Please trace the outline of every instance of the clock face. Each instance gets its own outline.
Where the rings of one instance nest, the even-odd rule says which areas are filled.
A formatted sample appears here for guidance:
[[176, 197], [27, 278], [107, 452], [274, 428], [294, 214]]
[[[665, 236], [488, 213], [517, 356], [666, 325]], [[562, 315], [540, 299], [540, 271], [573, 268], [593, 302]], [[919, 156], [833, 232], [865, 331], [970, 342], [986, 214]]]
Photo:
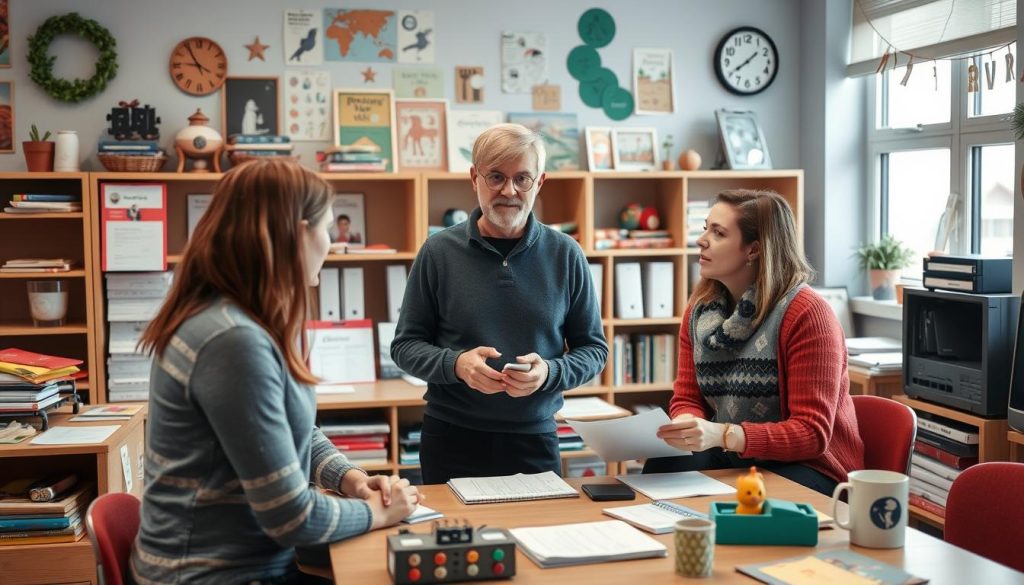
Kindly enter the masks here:
[[217, 43], [205, 37], [192, 37], [182, 41], [173, 49], [170, 59], [170, 75], [176, 86], [184, 92], [194, 95], [206, 95], [218, 90], [224, 83], [227, 73], [227, 61], [225, 53]]
[[715, 71], [719, 80], [730, 92], [741, 95], [752, 95], [763, 91], [774, 81], [778, 68], [778, 52], [774, 43], [766, 33], [753, 27], [741, 27], [726, 34], [720, 42], [715, 53]]

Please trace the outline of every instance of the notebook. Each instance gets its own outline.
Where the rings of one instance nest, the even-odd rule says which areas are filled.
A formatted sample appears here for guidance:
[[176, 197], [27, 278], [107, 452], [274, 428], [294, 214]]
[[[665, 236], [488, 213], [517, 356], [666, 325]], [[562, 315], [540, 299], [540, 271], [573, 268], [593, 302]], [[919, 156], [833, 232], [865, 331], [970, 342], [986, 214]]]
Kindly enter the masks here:
[[522, 551], [541, 568], [548, 568], [584, 564], [667, 556], [666, 546], [625, 523], [619, 520], [604, 521], [537, 527], [516, 528], [509, 530]]
[[633, 474], [616, 476], [618, 480], [628, 485], [633, 489], [645, 495], [652, 500], [665, 500], [699, 496], [722, 495], [735, 495], [736, 488], [696, 471], [646, 474]]
[[664, 534], [672, 531], [676, 522], [684, 518], [695, 518], [706, 519], [707, 515], [682, 505], [662, 500], [657, 500], [650, 503], [602, 509], [604, 514], [617, 518], [645, 531], [657, 534]]
[[519, 474], [508, 476], [469, 478], [454, 478], [448, 481], [448, 485], [464, 504], [475, 504], [578, 497], [579, 493], [552, 471], [535, 474]]
[[444, 517], [443, 513], [428, 507], [421, 504], [420, 503], [414, 511], [402, 520], [403, 523], [408, 524], [413, 524]]
[[833, 550], [821, 552], [811, 555], [748, 565], [738, 566], [737, 571], [770, 585], [819, 585], [823, 583], [838, 585], [859, 585], [868, 583], [886, 585], [915, 585], [927, 583], [927, 579], [920, 578], [905, 572], [899, 568], [848, 550]]

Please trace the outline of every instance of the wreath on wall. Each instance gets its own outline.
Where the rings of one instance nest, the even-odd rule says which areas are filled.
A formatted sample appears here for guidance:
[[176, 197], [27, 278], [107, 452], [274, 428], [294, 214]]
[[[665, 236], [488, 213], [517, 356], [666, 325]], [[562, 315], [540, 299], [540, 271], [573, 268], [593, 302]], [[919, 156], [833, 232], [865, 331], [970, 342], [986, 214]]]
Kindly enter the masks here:
[[[117, 63], [116, 42], [110, 31], [94, 20], [82, 18], [78, 13], [70, 13], [62, 16], [53, 16], [47, 19], [29, 39], [28, 61], [31, 65], [30, 78], [53, 98], [64, 102], [75, 103], [95, 95], [104, 90], [108, 82], [116, 76], [118, 67]], [[56, 36], [73, 33], [91, 42], [99, 50], [99, 58], [95, 67], [95, 73], [91, 78], [70, 80], [54, 77], [52, 67], [57, 58], [48, 54], [49, 46]]]

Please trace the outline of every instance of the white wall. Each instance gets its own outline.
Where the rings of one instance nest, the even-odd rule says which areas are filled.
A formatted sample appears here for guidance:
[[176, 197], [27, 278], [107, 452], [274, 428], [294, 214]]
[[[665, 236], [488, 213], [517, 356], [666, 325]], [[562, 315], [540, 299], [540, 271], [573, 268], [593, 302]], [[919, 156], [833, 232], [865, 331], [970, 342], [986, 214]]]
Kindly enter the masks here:
[[[1021, 174], [1024, 170], [1024, 141], [1017, 141], [1015, 145], [1015, 162], [1014, 171], [1016, 196], [1014, 200], [1014, 263], [1013, 292], [1024, 290], [1024, 194], [1021, 190], [1020, 182]], [[1024, 57], [1020, 49], [1024, 44], [1024, 26], [1019, 25], [1024, 14], [1024, 0], [1017, 0], [1017, 16], [1018, 20], [1017, 33], [1018, 60], [1017, 62], [1018, 70], [1024, 62]], [[1016, 103], [1024, 103], [1024, 84], [1018, 82], [1016, 92]]]
[[[136, 98], [155, 107], [162, 120], [161, 141], [166, 148], [197, 107], [201, 107], [215, 128], [220, 128], [220, 95], [192, 97], [176, 89], [167, 73], [170, 50], [181, 39], [195, 35], [212, 37], [228, 52], [230, 75], [280, 75], [285, 71], [282, 47], [282, 8], [373, 7], [431, 9], [436, 15], [437, 66], [444, 70], [446, 97], [454, 99], [454, 65], [483, 65], [486, 78], [485, 103], [478, 107], [514, 112], [531, 112], [531, 96], [501, 94], [499, 40], [502, 29], [548, 32], [550, 81], [562, 86], [562, 111], [578, 112], [580, 126], [613, 124], [602, 112], [583, 106], [577, 94], [578, 83], [566, 73], [565, 57], [580, 42], [575, 25], [581, 13], [594, 6], [607, 9], [617, 21], [617, 35], [610, 45], [598, 51], [607, 66], [614, 70], [625, 87], [631, 78], [631, 52], [634, 47], [666, 47], [674, 50], [678, 113], [670, 116], [634, 116], [616, 125], [657, 127], [660, 136], [671, 132], [676, 144], [674, 159], [683, 148], [696, 148], [708, 167], [714, 162], [717, 136], [713, 110], [722, 107], [755, 109], [766, 134], [773, 162], [777, 168], [799, 168], [801, 4], [798, 0], [722, 0], [711, 3], [698, 0], [637, 0], [630, 2], [580, 0], [499, 2], [492, 0], [406, 0], [351, 2], [311, 0], [302, 3], [234, 0], [110, 0], [86, 2], [79, 0], [11, 1], [13, 69], [0, 70], [0, 80], [15, 80], [16, 154], [0, 155], [0, 171], [25, 170], [20, 144], [33, 122], [46, 129], [75, 129], [80, 134], [85, 170], [102, 170], [91, 146], [106, 134], [106, 116], [117, 101]], [[48, 17], [75, 11], [106, 26], [118, 41], [119, 73], [102, 94], [77, 104], [62, 104], [45, 95], [28, 77], [27, 38]], [[710, 58], [720, 37], [739, 25], [755, 25], [765, 30], [775, 41], [780, 53], [780, 70], [774, 85], [758, 96], [742, 98], [725, 92], [715, 77]], [[56, 72], [61, 77], [90, 77], [97, 52], [78, 38], [54, 41], [50, 52], [58, 57]], [[336, 87], [390, 87], [392, 66], [374, 64], [378, 83], [365, 85], [359, 71], [368, 64], [324, 63]], [[269, 47], [266, 61], [248, 61], [245, 47], [257, 35]], [[300, 143], [298, 150], [305, 164], [313, 165], [313, 153], [325, 143]]]

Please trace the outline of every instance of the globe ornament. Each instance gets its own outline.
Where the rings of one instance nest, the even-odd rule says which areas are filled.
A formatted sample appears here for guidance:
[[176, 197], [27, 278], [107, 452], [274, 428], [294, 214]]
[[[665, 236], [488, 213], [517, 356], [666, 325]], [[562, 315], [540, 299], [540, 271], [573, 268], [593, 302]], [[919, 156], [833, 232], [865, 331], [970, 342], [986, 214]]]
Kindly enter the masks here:
[[622, 209], [619, 215], [619, 228], [630, 230], [641, 229], [641, 217], [644, 211], [644, 207], [637, 203], [631, 203]]
[[469, 216], [465, 210], [454, 208], [450, 208], [443, 214], [443, 225], [446, 227], [450, 227], [468, 220]]

